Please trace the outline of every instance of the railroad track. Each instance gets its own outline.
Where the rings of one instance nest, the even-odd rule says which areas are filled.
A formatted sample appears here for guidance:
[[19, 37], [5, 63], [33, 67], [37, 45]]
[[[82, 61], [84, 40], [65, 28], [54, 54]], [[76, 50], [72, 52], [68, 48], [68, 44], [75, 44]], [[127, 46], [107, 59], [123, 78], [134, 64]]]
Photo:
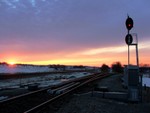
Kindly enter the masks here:
[[92, 75], [76, 79], [68, 81], [58, 85], [49, 87], [39, 90], [25, 94], [10, 98], [3, 101], [0, 101], [0, 113], [37, 113], [35, 112], [42, 109], [54, 101], [56, 101], [66, 95], [69, 94], [79, 88], [89, 83], [98, 79], [101, 79], [105, 77], [111, 75], [109, 74], [105, 74], [95, 73], [97, 74], [92, 74]]

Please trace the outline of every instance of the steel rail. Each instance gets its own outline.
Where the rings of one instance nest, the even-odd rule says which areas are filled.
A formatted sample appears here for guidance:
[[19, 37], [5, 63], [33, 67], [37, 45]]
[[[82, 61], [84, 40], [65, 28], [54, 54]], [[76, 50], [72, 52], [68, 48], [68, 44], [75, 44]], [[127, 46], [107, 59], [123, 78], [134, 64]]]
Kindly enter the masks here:
[[34, 113], [39, 110], [40, 110], [44, 107], [57, 100], [72, 92], [81, 87], [89, 83], [99, 79], [102, 79], [109, 76], [111, 74], [104, 74], [102, 75], [100, 74], [87, 80], [80, 84], [75, 87], [71, 88], [73, 89], [68, 90], [65, 92], [57, 96], [56, 96], [53, 98], [38, 105], [24, 112], [25, 113]]
[[94, 73], [96, 74], [92, 74], [84, 77], [78, 78], [63, 82], [59, 84], [50, 86], [51, 87], [48, 87], [38, 90], [23, 94], [16, 96], [3, 100], [0, 101], [0, 105], [9, 103], [18, 99], [19, 99], [33, 95], [41, 92], [47, 91], [49, 89], [55, 89], [63, 86], [70, 83], [75, 82], [79, 82], [83, 80], [85, 80], [97, 75], [97, 74], [101, 74], [99, 73]]

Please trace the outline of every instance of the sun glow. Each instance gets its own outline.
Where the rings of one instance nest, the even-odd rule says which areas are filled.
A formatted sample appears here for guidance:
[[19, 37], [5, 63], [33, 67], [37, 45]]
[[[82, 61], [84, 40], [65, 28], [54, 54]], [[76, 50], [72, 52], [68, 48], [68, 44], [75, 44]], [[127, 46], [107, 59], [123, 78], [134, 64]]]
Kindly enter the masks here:
[[16, 63], [12, 61], [12, 62], [7, 63], [11, 66], [14, 66]]

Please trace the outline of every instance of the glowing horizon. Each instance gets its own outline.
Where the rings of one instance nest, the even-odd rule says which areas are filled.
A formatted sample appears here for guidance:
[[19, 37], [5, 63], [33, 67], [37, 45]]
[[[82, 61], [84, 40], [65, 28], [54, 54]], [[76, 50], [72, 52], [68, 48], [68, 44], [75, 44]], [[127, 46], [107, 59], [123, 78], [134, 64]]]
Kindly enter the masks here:
[[[4, 61], [4, 62], [8, 62], [10, 64], [28, 64], [43, 65], [54, 64], [71, 65], [77, 65], [94, 66], [99, 66], [105, 63], [106, 64], [110, 66], [111, 66], [112, 63], [116, 62], [120, 62], [123, 64], [127, 64], [127, 45], [121, 45], [119, 46], [110, 47], [100, 48], [96, 48], [90, 49], [69, 53], [69, 55], [66, 55], [66, 53], [62, 53], [61, 56], [62, 57], [57, 57], [56, 59], [48, 60], [50, 59], [45, 60], [41, 59], [42, 60], [25, 61], [17, 60], [17, 58], [15, 58], [15, 54], [13, 59], [9, 58]], [[141, 42], [143, 43], [139, 43], [139, 49], [140, 55], [139, 53], [140, 59], [140, 63], [147, 64], [150, 60], [149, 60], [146, 58], [145, 57], [141, 51], [141, 50], [143, 51], [145, 49], [150, 49], [150, 47], [149, 43], [145, 42]], [[135, 64], [136, 62], [135, 53], [135, 49], [134, 47], [130, 47], [131, 57], [131, 64]], [[30, 60], [35, 58], [33, 57], [34, 58], [30, 58]], [[40, 57], [42, 58], [42, 54]], [[54, 54], [53, 56], [55, 56]]]

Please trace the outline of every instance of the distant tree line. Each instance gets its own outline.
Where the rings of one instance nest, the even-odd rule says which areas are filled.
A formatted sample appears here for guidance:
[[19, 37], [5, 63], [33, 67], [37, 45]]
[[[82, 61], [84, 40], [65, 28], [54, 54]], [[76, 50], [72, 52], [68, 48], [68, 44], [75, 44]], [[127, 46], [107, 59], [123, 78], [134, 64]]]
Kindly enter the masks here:
[[[111, 69], [112, 72], [123, 73], [124, 69], [124, 68], [120, 62], [116, 62], [112, 64], [110, 68], [108, 65], [104, 64], [102, 64], [101, 68], [101, 72], [105, 72], [103, 73], [107, 72], [110, 72]], [[148, 64], [140, 64], [140, 65], [139, 69], [140, 73], [145, 73], [150, 72], [150, 65]]]
[[115, 62], [117, 63], [113, 63], [111, 67], [112, 67], [112, 71], [115, 72], [119, 73], [123, 73], [123, 67], [121, 63], [119, 62]]
[[145, 73], [149, 72], [150, 74], [150, 67], [145, 66], [147, 67], [142, 66], [144, 67], [140, 67], [139, 70], [140, 68], [140, 73]]
[[111, 68], [107, 65], [106, 64], [102, 64], [101, 68], [101, 72], [107, 73], [105, 72], [110, 72], [112, 68], [112, 72], [123, 73], [123, 67], [120, 62], [116, 62], [112, 64], [111, 67]]
[[101, 72], [105, 73], [106, 71], [106, 73], [110, 71], [110, 67], [108, 65], [104, 64], [101, 66]]
[[0, 65], [10, 65], [6, 62], [0, 62]]

